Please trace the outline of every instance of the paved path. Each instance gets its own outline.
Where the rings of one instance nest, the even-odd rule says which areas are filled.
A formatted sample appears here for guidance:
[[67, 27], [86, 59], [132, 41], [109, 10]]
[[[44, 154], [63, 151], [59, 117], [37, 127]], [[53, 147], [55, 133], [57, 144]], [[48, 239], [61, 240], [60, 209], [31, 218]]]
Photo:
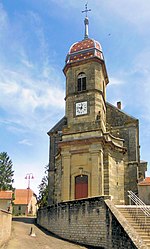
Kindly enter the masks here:
[[[10, 241], [4, 246], [3, 245], [2, 249], [85, 249], [86, 247], [81, 246], [74, 244], [68, 242], [57, 238], [55, 237], [51, 234], [44, 230], [43, 231], [36, 226], [34, 224], [34, 219], [32, 218], [24, 218], [18, 217], [13, 219], [12, 229], [12, 233]], [[37, 237], [33, 237], [29, 236], [30, 231], [32, 226], [32, 233], [35, 232], [36, 236]]]

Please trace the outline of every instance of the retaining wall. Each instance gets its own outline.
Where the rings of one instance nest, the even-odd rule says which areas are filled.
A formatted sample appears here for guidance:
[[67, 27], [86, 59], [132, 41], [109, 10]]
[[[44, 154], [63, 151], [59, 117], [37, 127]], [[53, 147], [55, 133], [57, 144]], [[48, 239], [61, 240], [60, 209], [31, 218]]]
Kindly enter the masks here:
[[64, 202], [54, 206], [50, 206], [39, 210], [38, 212], [37, 221], [38, 224], [43, 227], [62, 238], [79, 243], [91, 246], [95, 246], [100, 247], [106, 249], [112, 248], [119, 249], [135, 249], [137, 248], [133, 243], [118, 221], [112, 213], [109, 208], [105, 203], [105, 199], [107, 199], [110, 197], [102, 196], [103, 197], [98, 197], [79, 200], [73, 201]]

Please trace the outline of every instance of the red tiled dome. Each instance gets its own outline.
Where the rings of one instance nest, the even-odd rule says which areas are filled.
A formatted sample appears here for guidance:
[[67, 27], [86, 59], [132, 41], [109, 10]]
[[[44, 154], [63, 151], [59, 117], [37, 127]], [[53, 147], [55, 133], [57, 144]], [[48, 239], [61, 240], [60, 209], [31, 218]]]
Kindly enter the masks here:
[[70, 48], [69, 52], [66, 59], [66, 64], [71, 63], [82, 60], [94, 57], [97, 57], [101, 59], [102, 60], [104, 60], [102, 50], [100, 43], [92, 39], [89, 39], [89, 38], [73, 44]]

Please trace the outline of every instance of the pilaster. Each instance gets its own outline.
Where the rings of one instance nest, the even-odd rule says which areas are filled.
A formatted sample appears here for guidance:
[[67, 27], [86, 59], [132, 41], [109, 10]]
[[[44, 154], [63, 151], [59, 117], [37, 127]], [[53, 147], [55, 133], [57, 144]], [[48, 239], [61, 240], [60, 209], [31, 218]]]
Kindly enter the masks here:
[[92, 167], [91, 172], [91, 196], [98, 196], [103, 194], [104, 185], [103, 180], [103, 156], [101, 148], [101, 145], [93, 145], [90, 151], [91, 157], [91, 163]]
[[62, 152], [62, 167], [63, 171], [62, 182], [62, 199], [63, 201], [70, 200], [70, 196], [71, 192], [70, 194], [71, 184], [71, 178], [70, 165], [71, 167], [70, 158], [70, 153], [66, 151], [64, 152]]

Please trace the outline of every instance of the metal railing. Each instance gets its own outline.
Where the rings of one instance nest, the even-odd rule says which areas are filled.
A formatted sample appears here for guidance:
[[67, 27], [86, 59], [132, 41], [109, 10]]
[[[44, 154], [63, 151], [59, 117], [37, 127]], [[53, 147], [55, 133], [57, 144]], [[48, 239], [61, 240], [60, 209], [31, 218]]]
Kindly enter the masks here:
[[[134, 204], [136, 209], [136, 213], [135, 214], [135, 210], [130, 209], [130, 211], [136, 220], [140, 225], [141, 226], [148, 232], [149, 235], [150, 233], [149, 223], [148, 225], [147, 222], [150, 217], [150, 207], [145, 204], [142, 200], [131, 191], [128, 191], [128, 194], [130, 205]], [[139, 214], [139, 209], [144, 215], [145, 222], [142, 220], [138, 214]]]

